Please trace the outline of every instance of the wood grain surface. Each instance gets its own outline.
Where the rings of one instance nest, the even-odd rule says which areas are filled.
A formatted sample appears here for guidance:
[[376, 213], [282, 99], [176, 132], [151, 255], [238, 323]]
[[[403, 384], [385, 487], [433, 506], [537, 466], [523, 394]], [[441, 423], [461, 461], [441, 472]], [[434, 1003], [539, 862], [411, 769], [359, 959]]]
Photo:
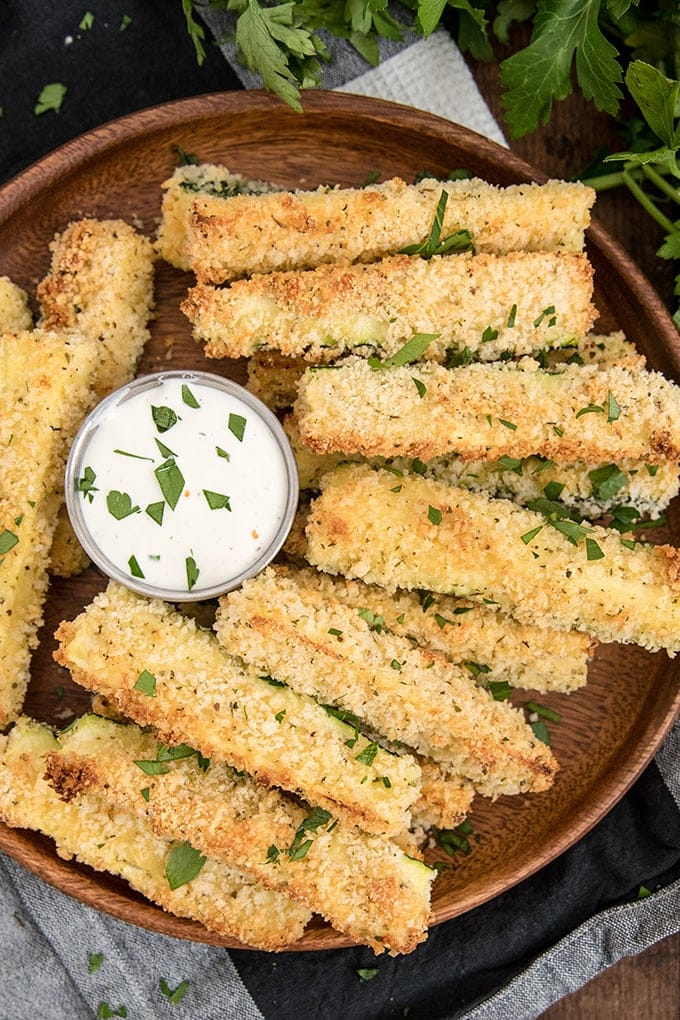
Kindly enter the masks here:
[[[204, 161], [222, 162], [245, 175], [269, 178], [289, 187], [311, 187], [324, 182], [358, 186], [375, 169], [385, 178], [397, 174], [408, 180], [425, 168], [442, 176], [460, 165], [489, 180], [502, 184], [542, 177], [516, 155], [454, 125], [407, 108], [365, 99], [316, 92], [307, 95], [305, 115], [295, 114], [265, 94], [249, 92], [187, 100], [128, 117], [71, 142], [8, 184], [0, 194], [0, 262], [5, 272], [31, 292], [49, 264], [48, 242], [69, 220], [86, 215], [122, 217], [153, 234], [160, 210], [160, 182], [172, 172], [178, 144]], [[540, 695], [541, 703], [562, 713], [562, 722], [552, 728], [553, 748], [562, 768], [550, 793], [474, 803], [474, 852], [442, 871], [434, 890], [435, 921], [444, 921], [489, 899], [542, 867], [587, 832], [622, 795], [651, 758], [677, 712], [679, 668], [664, 655], [611, 645], [598, 650], [586, 689], [568, 697]], [[680, 379], [680, 342], [664, 305], [626, 253], [596, 223], [589, 233], [588, 249], [596, 271], [596, 297], [604, 328], [621, 327], [639, 345], [654, 367]], [[170, 916], [143, 901], [119, 881], [57, 859], [49, 842], [33, 834], [0, 829], [0, 846], [42, 877], [89, 904], [159, 932], [220, 944], [230, 944], [194, 924]], [[64, 722], [88, 706], [88, 699], [52, 661], [53, 632], [60, 619], [72, 617], [104, 584], [92, 569], [74, 580], [52, 582], [26, 709], [43, 720]], [[184, 274], [159, 265], [157, 281], [157, 314], [140, 373], [165, 368], [204, 368], [243, 379], [243, 365], [205, 361], [177, 307], [190, 280]], [[347, 943], [322, 923], [314, 923], [298, 948], [332, 948]], [[669, 530], [654, 537], [680, 543], [680, 514], [674, 506]], [[515, 703], [531, 700], [531, 694], [522, 692]]]

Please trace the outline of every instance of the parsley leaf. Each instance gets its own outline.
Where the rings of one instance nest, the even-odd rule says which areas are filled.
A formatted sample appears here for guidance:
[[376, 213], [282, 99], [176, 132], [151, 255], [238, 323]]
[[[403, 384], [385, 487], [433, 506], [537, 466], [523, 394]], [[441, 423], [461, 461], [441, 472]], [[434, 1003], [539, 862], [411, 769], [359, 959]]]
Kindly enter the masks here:
[[553, 101], [565, 99], [572, 92], [571, 77], [572, 65], [575, 61], [577, 81], [585, 97], [593, 100], [598, 109], [616, 116], [623, 94], [617, 84], [622, 81], [623, 76], [615, 47], [604, 37], [598, 21], [603, 0], [539, 0], [530, 44], [501, 63], [501, 83], [507, 90], [502, 100], [511, 134], [515, 138], [526, 134], [550, 118]]
[[171, 890], [175, 890], [193, 880], [200, 872], [206, 860], [187, 840], [174, 846], [167, 858], [165, 872]]
[[46, 84], [42, 89], [34, 109], [34, 114], [39, 115], [49, 111], [59, 112], [64, 98], [67, 92], [67, 88], [63, 83], [56, 82], [54, 83]]

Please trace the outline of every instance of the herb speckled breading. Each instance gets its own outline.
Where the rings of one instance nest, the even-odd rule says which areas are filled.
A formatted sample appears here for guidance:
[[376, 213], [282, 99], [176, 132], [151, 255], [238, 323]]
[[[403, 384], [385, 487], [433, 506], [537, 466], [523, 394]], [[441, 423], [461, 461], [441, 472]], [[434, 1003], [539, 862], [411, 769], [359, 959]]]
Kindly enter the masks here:
[[491, 254], [436, 256], [430, 259], [398, 254], [370, 264], [322, 266], [312, 271], [254, 275], [222, 289], [200, 283], [191, 289], [181, 308], [192, 323], [195, 339], [205, 342], [206, 355], [213, 358], [248, 356], [259, 350], [274, 350], [313, 362], [327, 362], [359, 348], [383, 358], [392, 356], [414, 333], [433, 336], [422, 358], [443, 363], [451, 351], [466, 352], [467, 359], [497, 360], [502, 353], [521, 355], [560, 345], [567, 340], [587, 334], [596, 315], [592, 300], [592, 269], [585, 254], [570, 252], [544, 254], [520, 251], [502, 255]]
[[567, 366], [557, 374], [540, 369], [530, 358], [516, 366], [497, 364], [473, 364], [451, 370], [432, 363], [375, 369], [361, 359], [351, 359], [334, 369], [308, 369], [301, 381], [295, 407], [302, 442], [316, 452], [360, 453], [365, 456], [402, 456], [426, 460], [453, 452], [466, 461], [497, 460], [503, 456], [518, 458], [539, 455], [560, 462], [605, 463], [623, 458], [645, 460], [652, 464], [680, 460], [680, 388], [657, 372], [631, 371], [623, 367]]
[[[206, 756], [250, 773], [262, 784], [280, 786], [350, 822], [372, 832], [391, 836], [408, 827], [410, 807], [420, 794], [420, 771], [413, 758], [393, 756], [361, 736], [349, 747], [346, 740], [355, 736], [353, 729], [333, 718], [313, 701], [250, 670], [220, 648], [214, 636], [158, 600], [147, 600], [112, 582], [75, 621], [62, 623], [56, 635], [61, 644], [54, 657], [69, 668], [76, 682], [107, 697], [126, 715], [141, 724], [157, 726], [165, 743], [188, 743]], [[134, 686], [145, 669], [157, 678], [156, 697], [148, 697]]]
[[45, 778], [46, 756], [58, 750], [58, 742], [46, 726], [23, 717], [6, 737], [0, 736], [0, 817], [9, 826], [35, 829], [54, 839], [58, 855], [119, 876], [157, 905], [178, 916], [193, 918], [220, 935], [233, 938], [260, 949], [276, 952], [299, 940], [310, 917], [308, 909], [275, 891], [267, 890], [243, 872], [207, 858], [195, 878], [173, 890], [165, 873], [172, 851], [179, 845], [176, 841], [155, 834], [147, 821], [104, 799], [96, 792], [72, 793], [74, 799], [62, 800]]
[[362, 188], [331, 188], [324, 186], [314, 191], [284, 192], [267, 196], [207, 197], [197, 196], [191, 207], [188, 223], [188, 265], [206, 282], [220, 283], [249, 273], [308, 268], [331, 262], [369, 262], [408, 245], [427, 240], [443, 189], [449, 194], [441, 231], [442, 239], [462, 228], [472, 233], [476, 251], [500, 253], [516, 250], [550, 251], [557, 250], [581, 251], [595, 192], [580, 184], [553, 180], [544, 185], [522, 184], [501, 188], [476, 178], [444, 182], [428, 178], [412, 186], [397, 178]]
[[[329, 812], [315, 811], [274, 790], [262, 790], [248, 775], [239, 775], [226, 766], [198, 762], [195, 755], [164, 763], [164, 772], [150, 776], [143, 773], [136, 762], [155, 761], [163, 749], [155, 736], [132, 725], [124, 725], [90, 716], [82, 719], [60, 737], [60, 749], [48, 757], [48, 775], [57, 787], [95, 793], [108, 803], [145, 817], [157, 835], [188, 841], [204, 854], [237, 868], [263, 884], [305, 904], [355, 941], [369, 944], [378, 952], [386, 948], [394, 952], [409, 952], [425, 937], [430, 916], [430, 886], [434, 873], [418, 862], [409, 860], [393, 843], [338, 823]], [[140, 797], [140, 786], [148, 791]]]
[[32, 317], [26, 292], [12, 282], [8, 276], [0, 276], [0, 334], [4, 332], [16, 332], [30, 330], [32, 326]]
[[29, 676], [30, 653], [37, 644], [37, 633], [42, 620], [42, 608], [47, 589], [49, 553], [63, 491], [63, 472], [69, 445], [93, 400], [93, 386], [99, 362], [97, 344], [82, 337], [37, 330], [33, 332], [6, 333], [0, 337], [0, 398], [3, 410], [0, 419], [0, 641], [0, 729], [20, 712]]
[[385, 629], [383, 618], [367, 608], [350, 607], [334, 596], [331, 582], [321, 591], [310, 580], [310, 573], [278, 572], [270, 567], [221, 599], [214, 627], [220, 642], [230, 652], [288, 682], [295, 690], [350, 712], [390, 740], [400, 740], [427, 757], [446, 764], [473, 782], [477, 791], [489, 796], [549, 788], [558, 767], [548, 747], [536, 739], [521, 712], [477, 685], [466, 668]]
[[[680, 648], [680, 552], [671, 546], [647, 546], [624, 539], [616, 532], [556, 518], [554, 522], [540, 513], [414, 475], [401, 480], [400, 492], [394, 492], [394, 475], [362, 465], [345, 465], [324, 477], [322, 495], [313, 503], [307, 527], [308, 560], [321, 569], [394, 588], [419, 589], [468, 596], [474, 600], [491, 599], [521, 622], [566, 629], [577, 628], [603, 640], [636, 643], [650, 650], [666, 649], [672, 657]], [[578, 538], [574, 545], [567, 535]]]

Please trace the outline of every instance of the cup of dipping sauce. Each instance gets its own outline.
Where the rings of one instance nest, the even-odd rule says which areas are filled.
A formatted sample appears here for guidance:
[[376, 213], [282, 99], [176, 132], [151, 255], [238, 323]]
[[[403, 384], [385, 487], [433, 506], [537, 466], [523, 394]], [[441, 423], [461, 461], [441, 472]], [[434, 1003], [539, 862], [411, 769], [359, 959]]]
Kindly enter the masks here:
[[237, 587], [246, 579], [262, 570], [276, 556], [291, 528], [298, 501], [297, 466], [287, 437], [277, 418], [263, 403], [240, 385], [214, 374], [196, 371], [167, 371], [140, 377], [109, 395], [85, 419], [75, 439], [66, 465], [65, 486], [66, 507], [76, 536], [93, 562], [108, 576], [139, 593], [171, 601], [207, 600]]

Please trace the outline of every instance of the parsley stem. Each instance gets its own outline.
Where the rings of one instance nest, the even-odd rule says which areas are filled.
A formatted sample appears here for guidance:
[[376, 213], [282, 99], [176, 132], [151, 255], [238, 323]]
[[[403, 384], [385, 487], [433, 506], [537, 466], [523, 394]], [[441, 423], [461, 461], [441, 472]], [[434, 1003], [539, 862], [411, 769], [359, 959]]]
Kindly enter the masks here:
[[680, 205], [680, 188], [672, 185], [667, 181], [665, 177], [650, 165], [643, 165], [643, 174], [666, 195]]
[[[623, 171], [617, 171], [607, 174], [603, 174], [590, 178], [585, 178], [580, 181], [583, 185], [590, 187], [597, 191], [602, 191], [609, 190], [622, 185], [626, 183]], [[642, 170], [631, 170], [630, 175], [637, 179], [642, 177]]]
[[642, 206], [657, 223], [663, 228], [666, 233], [677, 233], [676, 225], [660, 211], [653, 200], [649, 197], [634, 179], [628, 170], [624, 169], [623, 174], [625, 184], [634, 196]]

